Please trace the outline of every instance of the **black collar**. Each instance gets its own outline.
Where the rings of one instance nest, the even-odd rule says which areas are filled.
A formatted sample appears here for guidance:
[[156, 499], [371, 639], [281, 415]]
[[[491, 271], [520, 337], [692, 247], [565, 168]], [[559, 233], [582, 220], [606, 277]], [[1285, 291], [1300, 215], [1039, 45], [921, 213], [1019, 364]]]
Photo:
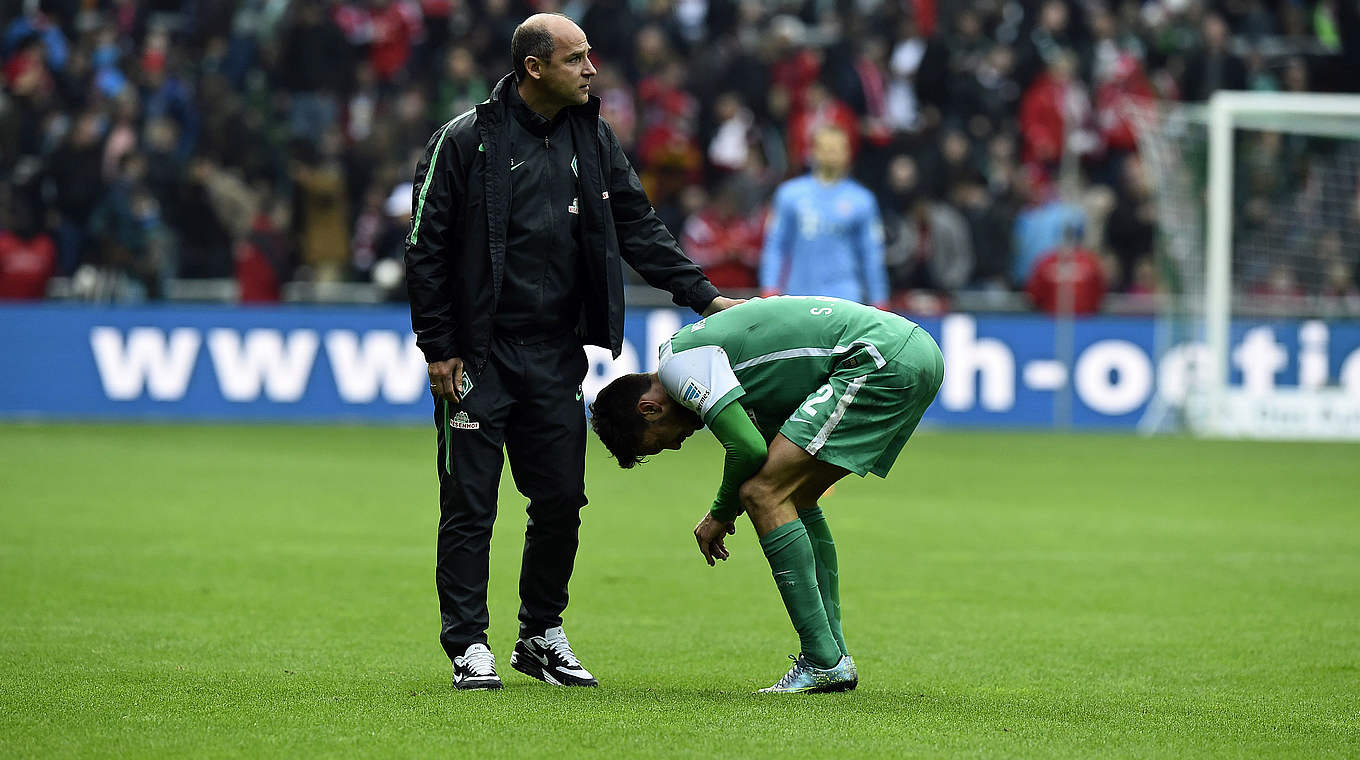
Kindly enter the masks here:
[[516, 83], [512, 80], [505, 89], [505, 101], [512, 116], [528, 131], [537, 137], [545, 137], [566, 120], [566, 108], [561, 109], [552, 120], [548, 120], [530, 108], [519, 93]]

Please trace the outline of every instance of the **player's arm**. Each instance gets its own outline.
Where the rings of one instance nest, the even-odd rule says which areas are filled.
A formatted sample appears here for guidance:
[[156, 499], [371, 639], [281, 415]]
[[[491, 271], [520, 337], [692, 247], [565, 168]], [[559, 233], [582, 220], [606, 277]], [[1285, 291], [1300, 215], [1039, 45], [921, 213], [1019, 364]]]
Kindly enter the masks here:
[[735, 376], [725, 351], [719, 346], [703, 345], [672, 353], [672, 343], [668, 340], [659, 350], [658, 376], [668, 395], [678, 403], [699, 415], [726, 449], [724, 475], [712, 511], [706, 513], [694, 532], [700, 551], [711, 567], [715, 559], [726, 560], [728, 555], [722, 539], [723, 535], [734, 532], [732, 521], [742, 511], [737, 492], [741, 484], [761, 467], [767, 454], [766, 443], [738, 400], [746, 393]]
[[768, 451], [764, 438], [749, 417], [740, 401], [733, 400], [709, 422], [710, 429], [725, 449], [723, 477], [710, 512], [714, 519], [726, 523], [734, 521], [743, 511], [738, 495], [740, 486], [757, 472], [765, 461]]
[[701, 553], [710, 566], [715, 565], [715, 559], [725, 561], [730, 555], [725, 546], [724, 536], [735, 533], [734, 520], [743, 511], [738, 496], [739, 486], [759, 471], [767, 457], [767, 445], [739, 401], [733, 400], [709, 420], [709, 427], [726, 450], [723, 478], [712, 508], [701, 520], [693, 531]]

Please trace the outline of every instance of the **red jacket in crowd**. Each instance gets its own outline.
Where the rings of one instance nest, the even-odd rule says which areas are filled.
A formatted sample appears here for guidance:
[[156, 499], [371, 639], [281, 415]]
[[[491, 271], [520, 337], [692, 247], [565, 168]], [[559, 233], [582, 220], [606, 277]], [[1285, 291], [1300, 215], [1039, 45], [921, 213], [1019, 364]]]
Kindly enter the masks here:
[[682, 237], [682, 247], [691, 260], [700, 265], [713, 284], [721, 290], [736, 289], [753, 289], [758, 287], [758, 269], [763, 240], [763, 214], [754, 213], [746, 217], [724, 214], [712, 207], [706, 207], [685, 222]]
[[1132, 152], [1137, 152], [1137, 133], [1128, 109], [1137, 105], [1138, 101], [1152, 101], [1157, 96], [1136, 58], [1126, 55], [1120, 57], [1110, 77], [1097, 89], [1095, 107], [1097, 120], [1104, 145], [1107, 149]]
[[45, 296], [46, 286], [55, 269], [56, 251], [51, 237], [43, 233], [24, 239], [8, 231], [0, 232], [0, 300], [40, 300]]
[[1065, 261], [1059, 249], [1043, 255], [1037, 262], [1025, 290], [1036, 307], [1048, 313], [1056, 313], [1058, 309], [1060, 287], [1071, 287], [1073, 313], [1079, 315], [1093, 314], [1099, 309], [1105, 293], [1105, 279], [1103, 266], [1099, 257], [1091, 251], [1078, 246], [1069, 250]]
[[1046, 72], [1039, 76], [1023, 96], [1020, 106], [1019, 122], [1023, 140], [1023, 160], [1027, 163], [1036, 162], [1051, 165], [1061, 160], [1064, 145], [1065, 107], [1068, 86]]

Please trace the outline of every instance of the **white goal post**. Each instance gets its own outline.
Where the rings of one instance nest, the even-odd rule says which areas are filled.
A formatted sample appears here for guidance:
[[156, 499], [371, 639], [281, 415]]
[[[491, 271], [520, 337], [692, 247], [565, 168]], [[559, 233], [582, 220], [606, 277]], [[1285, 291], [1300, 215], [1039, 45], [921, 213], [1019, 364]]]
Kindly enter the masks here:
[[1234, 291], [1233, 268], [1235, 134], [1240, 128], [1360, 141], [1360, 96], [1302, 93], [1220, 92], [1213, 94], [1207, 110], [1207, 204], [1205, 221], [1204, 332], [1206, 365], [1199, 375], [1199, 392], [1187, 398], [1186, 421], [1193, 432], [1210, 436], [1255, 437], [1282, 439], [1360, 439], [1360, 388], [1330, 385], [1261, 391], [1228, 384]]
[[1218, 92], [1204, 105], [1157, 101], [1130, 102], [1124, 109], [1138, 130], [1138, 160], [1149, 186], [1159, 228], [1155, 264], [1161, 284], [1155, 344], [1159, 365], [1158, 393], [1138, 426], [1145, 432], [1180, 430], [1211, 437], [1360, 440], [1360, 293], [1353, 282], [1360, 263], [1360, 96], [1311, 93]]

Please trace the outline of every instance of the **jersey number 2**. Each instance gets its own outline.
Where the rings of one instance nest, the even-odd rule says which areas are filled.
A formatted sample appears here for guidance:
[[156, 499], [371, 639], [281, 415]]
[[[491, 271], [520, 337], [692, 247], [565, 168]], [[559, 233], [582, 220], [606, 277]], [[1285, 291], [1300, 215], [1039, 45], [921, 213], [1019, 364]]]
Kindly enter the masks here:
[[817, 410], [815, 406], [828, 400], [831, 396], [833, 392], [832, 387], [828, 384], [821, 387], [816, 394], [807, 400], [800, 409], [810, 417], [817, 415]]

